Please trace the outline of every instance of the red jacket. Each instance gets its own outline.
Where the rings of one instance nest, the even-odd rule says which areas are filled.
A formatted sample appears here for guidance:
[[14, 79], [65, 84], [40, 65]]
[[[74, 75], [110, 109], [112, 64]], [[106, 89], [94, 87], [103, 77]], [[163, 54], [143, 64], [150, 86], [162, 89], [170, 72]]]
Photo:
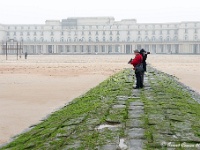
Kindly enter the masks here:
[[132, 60], [131, 64], [135, 67], [139, 64], [141, 64], [143, 59], [142, 55], [141, 54], [137, 54], [133, 60]]

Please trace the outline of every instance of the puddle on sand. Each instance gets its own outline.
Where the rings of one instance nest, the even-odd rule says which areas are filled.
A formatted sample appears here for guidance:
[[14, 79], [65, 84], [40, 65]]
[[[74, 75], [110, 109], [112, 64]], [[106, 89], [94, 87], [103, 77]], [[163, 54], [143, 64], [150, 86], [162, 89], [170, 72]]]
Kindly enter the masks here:
[[128, 148], [126, 144], [125, 143], [125, 139], [120, 139], [120, 141], [119, 146], [121, 150], [126, 150]]
[[114, 128], [120, 126], [118, 125], [113, 125], [103, 124], [105, 125], [101, 125], [96, 128], [96, 129], [100, 130], [106, 128]]

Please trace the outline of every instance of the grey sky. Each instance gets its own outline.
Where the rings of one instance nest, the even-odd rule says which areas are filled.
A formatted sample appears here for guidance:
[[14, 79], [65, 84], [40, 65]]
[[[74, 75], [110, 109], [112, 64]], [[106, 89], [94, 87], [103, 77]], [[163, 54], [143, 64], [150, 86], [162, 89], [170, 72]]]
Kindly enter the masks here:
[[200, 21], [200, 0], [97, 0], [35, 0], [1, 0], [0, 5], [0, 23], [7, 24], [44, 24], [45, 20], [54, 19], [60, 20], [69, 17], [79, 17], [102, 16], [112, 16], [119, 20], [127, 18], [132, 18], [137, 19], [137, 21], [141, 23], [146, 22], [169, 22], [192, 21]]

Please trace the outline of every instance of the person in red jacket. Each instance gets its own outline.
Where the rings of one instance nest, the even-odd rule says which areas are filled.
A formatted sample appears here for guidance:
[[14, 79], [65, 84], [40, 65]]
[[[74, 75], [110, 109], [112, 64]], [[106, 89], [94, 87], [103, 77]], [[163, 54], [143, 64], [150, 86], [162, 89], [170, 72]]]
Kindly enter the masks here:
[[[131, 63], [134, 67], [134, 70], [136, 70], [136, 66], [142, 64], [143, 58], [139, 51], [137, 50], [134, 51], [135, 57], [135, 58], [130, 61], [130, 65]], [[136, 85], [135, 89], [143, 88], [143, 72], [141, 72], [135, 71], [136, 77]]]

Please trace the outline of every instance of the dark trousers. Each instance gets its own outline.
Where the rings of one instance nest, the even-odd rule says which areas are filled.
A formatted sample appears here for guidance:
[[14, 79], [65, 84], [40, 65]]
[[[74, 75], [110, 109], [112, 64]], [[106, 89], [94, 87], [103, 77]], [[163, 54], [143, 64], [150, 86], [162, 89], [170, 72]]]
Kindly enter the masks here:
[[143, 88], [143, 73], [139, 73], [141, 72], [137, 73], [135, 71], [136, 77], [136, 88]]

